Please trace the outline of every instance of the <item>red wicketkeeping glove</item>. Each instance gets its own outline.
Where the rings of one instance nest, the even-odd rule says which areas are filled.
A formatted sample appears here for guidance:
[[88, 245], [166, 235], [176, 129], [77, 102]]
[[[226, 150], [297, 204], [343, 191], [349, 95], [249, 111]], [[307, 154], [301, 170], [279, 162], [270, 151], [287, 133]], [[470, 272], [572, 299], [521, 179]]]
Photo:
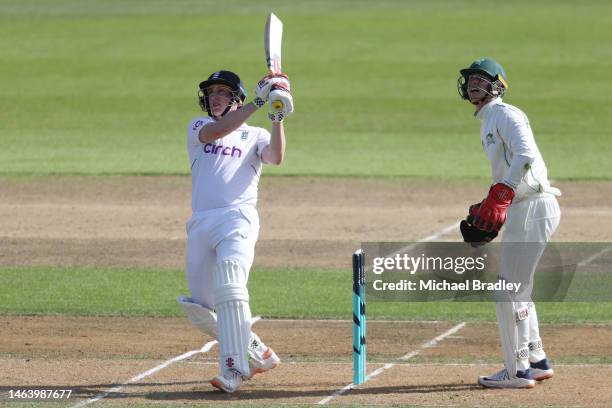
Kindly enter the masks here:
[[502, 183], [497, 183], [491, 187], [488, 196], [483, 200], [479, 206], [473, 205], [470, 209], [470, 214], [474, 217], [473, 226], [484, 231], [489, 231], [499, 232], [506, 219], [506, 212], [512, 201], [515, 194], [512, 188]]

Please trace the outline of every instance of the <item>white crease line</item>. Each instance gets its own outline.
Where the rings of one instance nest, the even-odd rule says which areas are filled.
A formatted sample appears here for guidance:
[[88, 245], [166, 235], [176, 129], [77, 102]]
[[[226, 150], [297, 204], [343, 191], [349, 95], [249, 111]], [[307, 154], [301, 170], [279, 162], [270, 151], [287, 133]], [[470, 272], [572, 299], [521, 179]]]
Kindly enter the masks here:
[[421, 239], [417, 242], [428, 242], [433, 241], [442, 236], [450, 232], [459, 228], [460, 222], [460, 221], [454, 223], [431, 235]]
[[611, 250], [612, 250], [612, 246], [609, 246], [582, 261], [577, 264], [577, 267], [580, 268], [588, 264], [594, 260], [600, 257]]
[[[406, 354], [396, 360], [403, 362], [408, 360], [421, 353], [425, 349], [432, 347], [436, 345], [445, 338], [461, 330], [466, 324], [466, 322], [462, 322], [458, 324], [435, 338], [424, 343], [419, 347], [417, 349]], [[358, 386], [353, 383], [351, 383], [318, 402], [318, 405], [325, 405], [333, 399]], [[385, 371], [395, 366], [397, 362], [392, 363], [388, 363], [367, 375], [365, 379], [367, 381], [381, 374]]]
[[[212, 340], [204, 345], [201, 349], [190, 351], [166, 361], [165, 362], [130, 379], [125, 383], [111, 388], [90, 399], [77, 403], [69, 408], [80, 408], [98, 401], [113, 393], [119, 392], [127, 385], [137, 383], [143, 379], [179, 361], [184, 360], [197, 354], [206, 353], [212, 349], [218, 342], [217, 340]], [[260, 320], [261, 316], [257, 316], [252, 319], [252, 324], [253, 324]]]
[[391, 253], [386, 255], [385, 257], [392, 257], [397, 254], [401, 254], [410, 251], [416, 247], [420, 243], [428, 242], [433, 241], [446, 234], [453, 231], [458, 229], [460, 224], [460, 220], [456, 222], [447, 226], [435, 233], [425, 237], [411, 244], [401, 248]]

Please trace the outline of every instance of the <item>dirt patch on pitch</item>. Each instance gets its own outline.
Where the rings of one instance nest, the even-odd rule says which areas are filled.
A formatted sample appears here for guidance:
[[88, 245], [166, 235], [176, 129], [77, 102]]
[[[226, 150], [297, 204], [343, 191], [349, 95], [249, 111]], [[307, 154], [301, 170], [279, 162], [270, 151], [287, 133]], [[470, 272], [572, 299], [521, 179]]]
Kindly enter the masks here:
[[[183, 317], [163, 317], [45, 316], [0, 316], [0, 355], [22, 358], [29, 357], [119, 359], [129, 356], [145, 359], [166, 359], [201, 346], [212, 339], [197, 330]], [[352, 334], [350, 321], [267, 319], [255, 325], [256, 331], [287, 361], [347, 361], [351, 359]], [[453, 327], [453, 322], [368, 321], [368, 356], [370, 361], [387, 362], [418, 348], [426, 341]], [[587, 357], [592, 361], [598, 358], [607, 359], [612, 345], [612, 325], [557, 325], [543, 324], [541, 330], [542, 337], [549, 353], [560, 362], [578, 362]], [[500, 356], [496, 323], [475, 322], [468, 324], [457, 333], [444, 338], [443, 347], [429, 347], [420, 352], [416, 361], [428, 363], [442, 361], [446, 363], [463, 362], [490, 362]], [[214, 362], [214, 352], [207, 355]]]
[[[10, 389], [73, 389], [72, 403], [92, 397], [113, 387], [121, 386], [104, 398], [104, 402], [119, 404], [158, 403], [170, 404], [203, 403], [275, 404], [284, 403], [315, 404], [352, 381], [351, 321], [308, 321], [266, 320], [256, 324], [255, 329], [277, 352], [284, 361], [278, 368], [247, 383], [240, 393], [230, 396], [214, 392], [206, 380], [217, 373], [217, 349], [171, 365], [129, 385], [123, 385], [136, 376], [186, 351], [198, 349], [210, 339], [198, 332], [184, 318], [152, 318], [33, 316], [0, 316], [0, 364], [3, 368], [0, 378], [0, 401]], [[612, 366], [608, 364], [557, 364], [555, 379], [538, 385], [534, 390], [514, 391], [510, 401], [508, 391], [484, 390], [474, 384], [477, 376], [494, 372], [501, 366], [495, 324], [469, 323], [455, 334], [443, 339], [435, 346], [423, 348], [423, 344], [448, 330], [455, 323], [383, 322], [369, 323], [369, 373], [389, 362], [395, 364], [362, 386], [334, 399], [333, 404], [407, 404], [431, 406], [473, 405], [486, 406], [605, 406], [612, 389], [609, 379], [612, 374]], [[552, 359], [570, 356], [607, 357], [612, 344], [612, 326], [543, 325], [542, 331]], [[414, 350], [420, 353], [406, 361], [397, 360]], [[472, 360], [470, 364], [452, 363], [453, 359], [459, 361]], [[588, 348], [582, 339], [589, 337]]]
[[[190, 215], [190, 178], [184, 177], [63, 177], [20, 179], [0, 179], [0, 220], [0, 266], [89, 266], [182, 268], [185, 242], [184, 224]], [[363, 241], [412, 241], [433, 234], [462, 218], [469, 204], [481, 199], [488, 187], [484, 181], [430, 181], [403, 179], [318, 178], [311, 177], [264, 177], [261, 182], [259, 209], [262, 227], [254, 267], [348, 267], [348, 255]], [[565, 194], [560, 200], [563, 216], [560, 228], [554, 238], [563, 241], [608, 241], [612, 239], [612, 205], [606, 201], [612, 192], [612, 182], [566, 182], [558, 184]], [[454, 230], [438, 239], [449, 241], [460, 240], [459, 232]]]
[[[183, 268], [184, 224], [190, 213], [190, 180], [186, 177], [46, 177], [25, 179], [0, 179], [0, 266], [98, 266], [160, 268]], [[260, 211], [262, 226], [255, 267], [348, 267], [348, 255], [363, 241], [411, 241], [430, 235], [462, 218], [468, 204], [479, 200], [487, 190], [486, 182], [450, 182], [395, 179], [264, 177], [261, 184]], [[197, 349], [210, 339], [195, 331], [185, 318], [140, 318], [45, 316], [0, 316], [0, 404], [10, 388], [72, 388], [76, 399], [90, 398], [186, 351]], [[608, 380], [612, 374], [610, 364], [556, 366], [557, 377], [533, 390], [513, 392], [482, 390], [474, 385], [477, 375], [493, 373], [501, 364], [496, 325], [471, 323], [436, 346], [423, 349], [407, 363], [400, 363], [356, 390], [332, 400], [337, 404], [381, 404], [522, 406], [605, 406], [612, 389]], [[205, 380], [217, 373], [216, 350], [171, 366], [132, 385], [124, 386], [104, 399], [110, 403], [217, 404], [227, 401], [234, 404], [316, 403], [351, 382], [351, 322], [281, 321], [258, 322], [256, 329], [285, 361], [279, 368], [248, 383], [239, 394], [230, 396], [213, 392]], [[563, 218], [555, 239], [566, 241], [609, 241], [612, 237], [612, 205], [606, 201], [612, 191], [612, 182], [560, 182], [564, 195], [560, 200]], [[369, 372], [414, 350], [451, 327], [453, 323], [371, 322], [368, 327]], [[542, 326], [542, 335], [554, 362], [609, 362], [612, 334], [611, 326]], [[458, 231], [452, 231], [438, 240], [459, 240]]]

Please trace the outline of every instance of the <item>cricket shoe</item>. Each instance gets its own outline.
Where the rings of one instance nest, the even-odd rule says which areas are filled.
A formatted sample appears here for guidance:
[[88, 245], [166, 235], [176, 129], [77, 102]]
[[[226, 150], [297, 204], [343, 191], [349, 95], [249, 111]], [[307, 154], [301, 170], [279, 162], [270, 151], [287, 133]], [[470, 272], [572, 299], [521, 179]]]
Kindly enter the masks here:
[[249, 379], [256, 375], [273, 369], [280, 363], [280, 359], [272, 349], [264, 344], [261, 340], [255, 333], [251, 333], [251, 336], [248, 348], [249, 360], [250, 375]]
[[210, 380], [211, 385], [216, 388], [224, 392], [229, 393], [233, 393], [239, 389], [243, 382], [243, 377], [239, 372], [235, 371], [229, 371], [224, 374], [217, 376]]
[[530, 369], [523, 371], [517, 371], [516, 376], [510, 376], [507, 369], [505, 368], [491, 376], [480, 376], [478, 380], [479, 384], [485, 387], [490, 388], [531, 388], [535, 387], [535, 382], [532, 376], [532, 373]]
[[538, 381], [542, 381], [553, 377], [554, 372], [549, 363], [547, 357], [535, 363], [530, 363], [530, 367], [534, 380]]

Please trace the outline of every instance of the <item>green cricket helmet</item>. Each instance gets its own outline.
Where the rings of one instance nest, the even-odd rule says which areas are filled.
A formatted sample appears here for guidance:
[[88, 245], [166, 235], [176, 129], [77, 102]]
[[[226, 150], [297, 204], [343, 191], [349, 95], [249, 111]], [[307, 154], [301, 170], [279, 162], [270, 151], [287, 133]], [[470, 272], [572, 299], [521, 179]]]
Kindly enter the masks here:
[[458, 79], [457, 88], [462, 99], [469, 99], [467, 85], [469, 77], [474, 74], [481, 74], [491, 80], [491, 90], [490, 95], [495, 96], [502, 96], [509, 87], [505, 71], [501, 65], [496, 61], [490, 58], [483, 58], [475, 61], [468, 67], [460, 70], [461, 75]]

